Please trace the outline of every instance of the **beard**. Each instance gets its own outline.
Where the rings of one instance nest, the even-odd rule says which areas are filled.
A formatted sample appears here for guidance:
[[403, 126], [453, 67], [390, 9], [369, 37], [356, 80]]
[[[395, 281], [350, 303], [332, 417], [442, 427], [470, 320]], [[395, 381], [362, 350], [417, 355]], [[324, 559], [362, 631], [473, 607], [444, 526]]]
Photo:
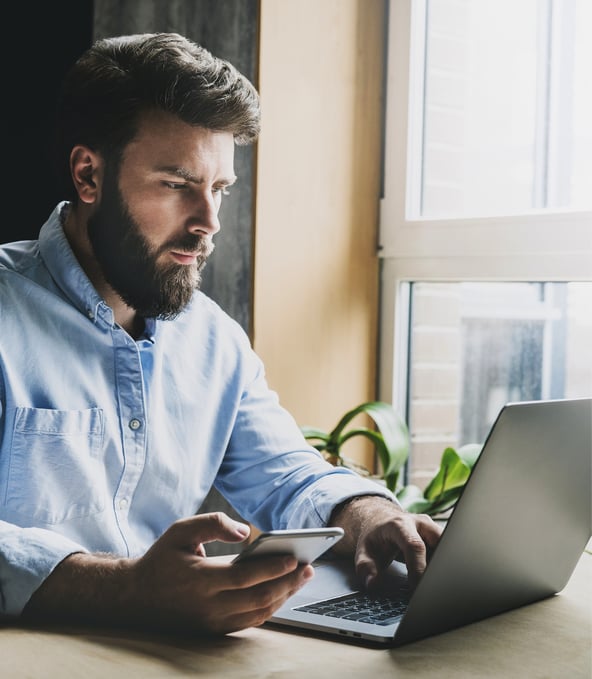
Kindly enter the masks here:
[[[201, 282], [201, 273], [208, 257], [214, 249], [213, 243], [201, 236], [187, 233], [182, 237], [168, 241], [154, 250], [142, 234], [138, 224], [131, 215], [114, 178], [114, 172], [106, 174], [101, 203], [88, 222], [88, 233], [94, 255], [107, 282], [127, 305], [144, 318], [173, 319], [188, 305]], [[183, 252], [197, 253], [196, 263], [189, 265], [178, 265], [173, 263], [158, 266], [157, 261], [162, 253], [172, 249]]]

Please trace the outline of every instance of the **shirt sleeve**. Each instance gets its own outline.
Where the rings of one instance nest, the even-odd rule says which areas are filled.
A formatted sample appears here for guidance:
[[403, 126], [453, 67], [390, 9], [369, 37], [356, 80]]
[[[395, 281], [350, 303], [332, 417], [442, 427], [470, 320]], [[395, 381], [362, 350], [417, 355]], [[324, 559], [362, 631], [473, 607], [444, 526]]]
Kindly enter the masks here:
[[243, 394], [230, 443], [215, 485], [242, 517], [262, 530], [326, 526], [334, 508], [340, 503], [352, 497], [362, 495], [377, 495], [385, 497], [397, 503], [395, 496], [377, 481], [365, 478], [346, 468], [332, 466], [312, 447], [307, 443], [295, 420], [280, 404], [277, 394], [268, 387], [260, 360], [256, 358], [256, 376]]
[[56, 533], [41, 528], [22, 528], [0, 520], [0, 617], [19, 616], [32, 595], [60, 562], [72, 553], [88, 551], [72, 541]]

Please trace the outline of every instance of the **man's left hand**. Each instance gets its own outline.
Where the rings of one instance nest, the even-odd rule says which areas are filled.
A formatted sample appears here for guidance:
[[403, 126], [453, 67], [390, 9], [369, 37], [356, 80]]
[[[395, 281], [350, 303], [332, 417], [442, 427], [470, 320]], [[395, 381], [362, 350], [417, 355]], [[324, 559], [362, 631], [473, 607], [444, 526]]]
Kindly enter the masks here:
[[371, 589], [381, 572], [394, 560], [402, 561], [406, 564], [411, 585], [415, 586], [427, 566], [428, 552], [436, 546], [443, 529], [427, 515], [408, 513], [390, 500], [379, 496], [361, 496], [348, 501], [334, 512], [330, 525], [343, 527], [346, 536], [333, 548], [338, 553], [353, 553], [357, 576]]

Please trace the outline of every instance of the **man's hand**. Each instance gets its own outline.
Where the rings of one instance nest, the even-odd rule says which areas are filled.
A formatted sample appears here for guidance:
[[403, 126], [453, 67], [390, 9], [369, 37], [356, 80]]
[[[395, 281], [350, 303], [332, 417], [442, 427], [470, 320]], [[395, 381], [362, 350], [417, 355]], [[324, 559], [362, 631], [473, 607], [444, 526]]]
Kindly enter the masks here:
[[222, 634], [261, 624], [313, 575], [313, 567], [299, 565], [294, 557], [272, 557], [231, 564], [206, 557], [204, 544], [214, 540], [233, 542], [245, 540], [249, 531], [248, 527], [232, 520], [221, 512], [192, 517], [174, 523], [140, 559], [116, 559], [108, 556], [73, 554], [59, 565], [32, 597], [25, 610], [26, 616], [32, 618], [71, 620], [119, 625], [130, 624], [134, 626]]
[[375, 584], [380, 573], [394, 560], [402, 561], [406, 564], [409, 576], [410, 584], [414, 586], [426, 568], [428, 555], [428, 551], [435, 548], [443, 529], [427, 515], [407, 513], [390, 500], [377, 496], [363, 496], [347, 502], [334, 513], [330, 525], [343, 527], [346, 536], [333, 548], [337, 553], [353, 553], [357, 574], [369, 589]]

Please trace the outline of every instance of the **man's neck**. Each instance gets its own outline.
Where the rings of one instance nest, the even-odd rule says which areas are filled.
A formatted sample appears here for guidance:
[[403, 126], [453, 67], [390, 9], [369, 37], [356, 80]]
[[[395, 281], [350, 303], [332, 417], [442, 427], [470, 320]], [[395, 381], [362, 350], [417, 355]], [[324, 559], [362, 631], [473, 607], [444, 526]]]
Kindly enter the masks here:
[[113, 311], [115, 321], [132, 337], [136, 340], [144, 332], [145, 324], [144, 319], [131, 307], [126, 304], [112, 287], [106, 281], [92, 250], [87, 228], [88, 211], [85, 206], [70, 204], [65, 210], [65, 214], [62, 220], [63, 229], [67, 239], [79, 263], [98, 293]]

